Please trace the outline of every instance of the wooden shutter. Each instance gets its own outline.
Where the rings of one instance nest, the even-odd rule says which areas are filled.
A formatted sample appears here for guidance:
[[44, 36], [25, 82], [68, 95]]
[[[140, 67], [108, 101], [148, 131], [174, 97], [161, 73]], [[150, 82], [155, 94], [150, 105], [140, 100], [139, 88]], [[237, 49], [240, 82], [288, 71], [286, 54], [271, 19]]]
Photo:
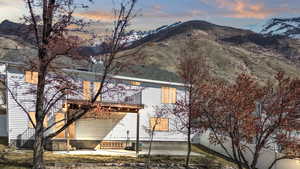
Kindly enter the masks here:
[[[36, 124], [36, 117], [35, 116], [36, 112], [29, 112], [29, 115], [32, 120], [34, 124], [35, 126]], [[48, 127], [48, 116], [46, 115], [44, 119], [44, 124], [43, 122], [44, 127]], [[29, 119], [28, 127], [30, 128], [34, 128], [30, 120]]]
[[26, 71], [25, 74], [25, 82], [30, 83], [31, 83], [32, 79], [32, 72], [30, 71]]
[[[57, 122], [64, 119], [65, 117], [63, 113], [56, 113], [55, 116], [55, 122]], [[54, 128], [55, 130], [56, 131], [60, 129], [65, 123], [64, 121], [61, 122], [56, 124]], [[55, 138], [65, 138], [65, 131], [62, 131], [62, 132], [58, 134]]]
[[167, 87], [162, 87], [162, 103], [168, 103], [169, 97], [168, 92], [169, 88]]
[[154, 123], [157, 123], [155, 129], [155, 131], [169, 131], [169, 119], [167, 118], [150, 118], [150, 126], [152, 130], [154, 128], [152, 127], [156, 124]]
[[38, 82], [38, 72], [25, 71], [25, 82], [35, 84], [39, 83]]
[[160, 127], [161, 131], [169, 131], [169, 119], [165, 118], [162, 118], [160, 121]]
[[177, 98], [176, 93], [176, 88], [170, 88], [170, 103], [176, 103], [176, 96]]
[[[100, 88], [101, 84], [100, 82], [94, 82], [94, 92], [95, 96], [96, 94]], [[97, 101], [101, 101], [101, 94], [97, 97]]]
[[90, 82], [88, 81], [83, 81], [83, 96], [85, 100], [90, 100], [91, 96], [90, 89]]
[[175, 103], [176, 103], [176, 88], [164, 87], [162, 87], [162, 103], [166, 104]]
[[130, 81], [130, 84], [136, 86], [140, 86], [141, 84], [141, 82], [134, 81]]
[[32, 84], [38, 84], [38, 72], [32, 72]]
[[[35, 126], [36, 124], [35, 112], [29, 112], [29, 115], [34, 124]], [[29, 119], [28, 127], [30, 128], [34, 128], [34, 127], [31, 122], [29, 118], [28, 121]]]

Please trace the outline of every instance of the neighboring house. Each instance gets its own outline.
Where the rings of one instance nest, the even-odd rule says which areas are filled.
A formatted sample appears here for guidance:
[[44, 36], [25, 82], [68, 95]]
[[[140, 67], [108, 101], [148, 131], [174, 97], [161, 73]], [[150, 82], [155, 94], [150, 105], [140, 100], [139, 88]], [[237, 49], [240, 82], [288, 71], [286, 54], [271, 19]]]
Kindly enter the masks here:
[[[123, 148], [131, 144], [139, 141], [145, 144], [151, 139], [147, 131], [152, 126], [151, 122], [155, 116], [155, 106], [175, 103], [178, 98], [184, 95], [184, 85], [180, 83], [178, 77], [173, 73], [149, 67], [139, 67], [137, 73], [123, 73], [117, 76], [111, 76], [108, 80], [107, 90], [111, 86], [122, 86], [123, 91], [113, 90], [102, 94], [101, 98], [98, 98], [99, 103], [109, 111], [100, 115], [96, 113], [90, 112], [81, 119], [74, 123], [67, 129], [54, 138], [47, 146], [48, 149], [59, 150], [73, 148], [80, 149]], [[37, 73], [28, 71], [21, 64], [4, 62], [6, 66], [5, 73], [6, 84], [11, 92], [7, 91], [7, 113], [5, 117], [7, 128], [1, 124], [1, 130], [6, 129], [7, 131], [9, 144], [18, 147], [31, 147], [34, 139], [34, 129], [24, 111], [17, 103], [15, 99], [29, 112], [31, 117], [34, 117], [35, 111], [35, 93], [29, 91], [37, 85]], [[55, 122], [67, 118], [67, 112], [71, 112], [84, 106], [89, 98], [94, 94], [100, 84], [96, 77], [99, 75], [92, 71], [82, 70], [73, 70], [68, 69], [64, 70], [74, 77], [74, 81], [80, 88], [77, 95], [67, 96], [57, 102], [50, 111], [46, 119], [45, 126], [49, 126]], [[154, 142], [171, 146], [170, 142], [181, 144], [185, 143], [187, 139], [186, 135], [176, 131], [176, 118], [170, 114], [165, 117], [161, 118], [154, 136]], [[61, 127], [58, 125], [45, 134], [48, 134]], [[45, 97], [49, 97], [54, 93], [49, 89]]]

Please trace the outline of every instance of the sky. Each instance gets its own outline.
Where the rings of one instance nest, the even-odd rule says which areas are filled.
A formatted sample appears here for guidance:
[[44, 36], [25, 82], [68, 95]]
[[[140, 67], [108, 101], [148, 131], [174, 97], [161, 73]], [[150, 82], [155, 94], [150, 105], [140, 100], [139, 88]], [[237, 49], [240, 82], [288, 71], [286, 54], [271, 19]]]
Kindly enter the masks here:
[[[163, 25], [170, 24], [180, 21], [195, 20], [205, 20], [216, 24], [243, 28], [247, 28], [254, 25], [263, 23], [267, 20], [273, 17], [288, 17], [299, 16], [300, 12], [300, 0], [138, 0], [136, 8], [135, 8], [137, 15], [132, 22], [134, 29], [144, 30], [153, 29]], [[113, 14], [112, 9], [119, 7], [119, 2], [123, 0], [93, 0], [93, 3], [88, 2], [88, 0], [74, 0], [78, 3], [85, 3], [90, 7], [83, 10], [79, 10], [74, 14], [78, 17], [94, 20], [103, 25], [110, 24], [113, 19]], [[27, 11], [23, 0], [0, 0], [0, 22], [6, 19], [14, 21], [18, 21]]]

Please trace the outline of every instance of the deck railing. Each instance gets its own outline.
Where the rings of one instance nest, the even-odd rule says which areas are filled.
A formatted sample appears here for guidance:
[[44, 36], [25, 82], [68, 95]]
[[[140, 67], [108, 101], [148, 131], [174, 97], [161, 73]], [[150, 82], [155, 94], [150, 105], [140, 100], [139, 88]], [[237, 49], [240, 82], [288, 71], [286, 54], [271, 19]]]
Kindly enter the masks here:
[[141, 105], [142, 105], [142, 92], [139, 92], [130, 96], [125, 97], [124, 102], [126, 104]]
[[[138, 105], [142, 105], [142, 92], [138, 92], [130, 95], [128, 94], [114, 94], [108, 95], [108, 94], [99, 96], [101, 97], [100, 102], [106, 103], [119, 104], [123, 104]], [[82, 101], [86, 100], [81, 97], [71, 96], [73, 97], [66, 97], [65, 100], [74, 100]]]

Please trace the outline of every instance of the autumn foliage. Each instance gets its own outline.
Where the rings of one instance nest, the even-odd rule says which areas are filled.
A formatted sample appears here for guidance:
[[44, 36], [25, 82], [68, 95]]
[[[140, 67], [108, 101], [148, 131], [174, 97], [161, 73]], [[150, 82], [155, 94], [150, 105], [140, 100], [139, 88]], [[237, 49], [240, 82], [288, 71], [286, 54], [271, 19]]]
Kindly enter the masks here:
[[[261, 86], [256, 82], [254, 78], [248, 75], [244, 74], [239, 75], [235, 82], [229, 85], [222, 83], [211, 83], [202, 85], [198, 98], [199, 123], [199, 127], [209, 131], [209, 139], [212, 144], [219, 145], [223, 148], [227, 155], [241, 168], [255, 169], [261, 153], [264, 149], [270, 149], [274, 150], [274, 147], [285, 155], [275, 159], [270, 168], [278, 161], [282, 159], [289, 159], [296, 158], [300, 151], [300, 137], [296, 133], [300, 131], [300, 123], [299, 119], [300, 111], [300, 80], [286, 77], [284, 73], [280, 72], [275, 77], [275, 82], [271, 81], [266, 86]], [[246, 159], [246, 154], [251, 154], [252, 160]]]

